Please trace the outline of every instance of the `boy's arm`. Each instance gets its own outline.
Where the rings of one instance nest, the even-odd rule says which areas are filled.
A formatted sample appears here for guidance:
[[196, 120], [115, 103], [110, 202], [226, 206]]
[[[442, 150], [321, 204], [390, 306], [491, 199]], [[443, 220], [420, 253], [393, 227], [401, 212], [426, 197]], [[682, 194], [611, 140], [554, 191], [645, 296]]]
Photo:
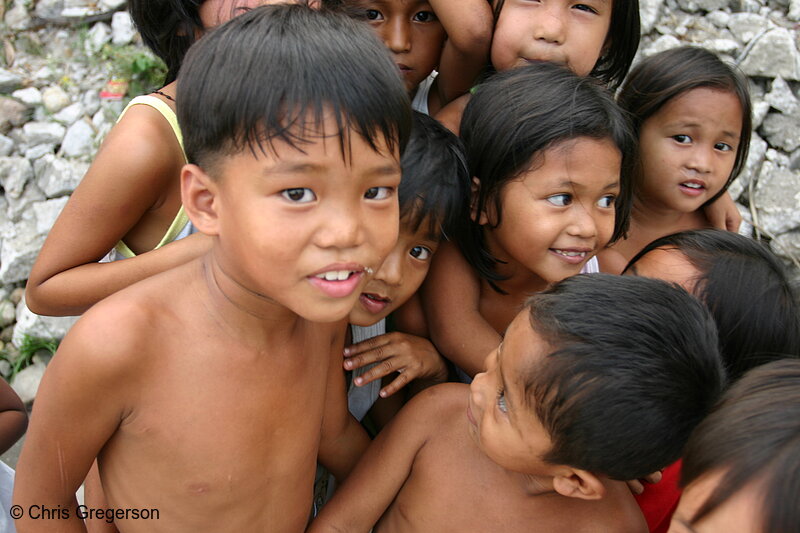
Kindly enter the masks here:
[[5, 453], [25, 432], [28, 422], [27, 412], [24, 405], [19, 397], [6, 381], [0, 377], [0, 453]]
[[347, 390], [343, 368], [343, 357], [344, 333], [346, 329], [346, 321], [335, 326], [336, 331], [330, 357], [320, 444], [318, 454], [318, 461], [322, 464], [341, 482], [347, 477], [370, 443], [369, 437], [364, 429], [348, 411]]
[[[61, 344], [46, 372], [38, 392], [27, 437], [17, 467], [13, 502], [26, 510], [16, 523], [19, 533], [39, 531], [86, 531], [83, 522], [73, 512], [77, 505], [75, 494], [98, 453], [117, 428], [130, 408], [125, 396], [137, 383], [135, 354], [124, 354], [115, 346], [135, 346], [114, 324], [120, 318], [105, 305], [103, 317], [95, 313], [79, 320]], [[27, 511], [33, 505], [69, 509], [69, 518], [62, 520], [32, 520]]]
[[486, 65], [491, 41], [493, 22], [491, 6], [487, 0], [429, 0], [432, 8], [447, 33], [447, 37], [441, 56], [438, 70], [439, 74], [434, 84], [435, 92], [439, 100], [430, 109], [433, 114], [446, 104], [465, 93], [474, 85], [476, 79]]
[[148, 212], [163, 201], [168, 192], [178, 190], [183, 157], [177, 140], [169, 125], [157, 111], [147, 106], [138, 105], [131, 108], [109, 134], [88, 171], [73, 194], [51, 230], [30, 274], [26, 291], [26, 303], [33, 312], [48, 315], [78, 315], [103, 298], [135, 282], [197, 257], [210, 248], [210, 239], [199, 234], [123, 261], [102, 264], [96, 263], [118, 243]]
[[441, 354], [459, 367], [471, 377], [484, 370], [484, 359], [501, 342], [501, 337], [479, 312], [480, 292], [480, 280], [453, 243], [443, 243], [434, 256], [432, 264], [421, 290], [423, 305], [428, 323], [431, 339]]
[[398, 494], [410, 473], [416, 456], [428, 437], [435, 432], [430, 411], [434, 409], [438, 386], [425, 391], [410, 401], [373, 442], [346, 482], [338, 488], [332, 499], [323, 508], [319, 515], [310, 525], [307, 533], [343, 532], [352, 533], [367, 533], [380, 518]]

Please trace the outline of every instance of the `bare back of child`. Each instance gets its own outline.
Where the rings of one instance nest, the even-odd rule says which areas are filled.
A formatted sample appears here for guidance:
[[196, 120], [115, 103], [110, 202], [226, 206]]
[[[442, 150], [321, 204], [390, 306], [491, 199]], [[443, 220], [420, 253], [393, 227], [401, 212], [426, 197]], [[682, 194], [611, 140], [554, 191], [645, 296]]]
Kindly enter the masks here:
[[618, 103], [630, 114], [639, 144], [638, 160], [634, 174], [634, 198], [629, 235], [601, 254], [601, 261], [604, 271], [619, 273], [631, 258], [649, 243], [661, 237], [682, 231], [711, 228], [708, 206], [717, 202], [744, 167], [748, 154], [751, 124], [751, 103], [745, 78], [711, 52], [700, 48], [685, 46], [665, 51], [645, 59], [632, 70], [619, 94]]
[[[299, 531], [307, 521], [317, 456], [338, 478], [344, 478], [367, 443], [366, 434], [347, 413], [342, 372], [343, 323], [373, 270], [377, 269], [397, 238], [398, 212], [396, 191], [400, 178], [399, 152], [409, 131], [410, 115], [407, 96], [394, 66], [374, 36], [345, 17], [298, 6], [270, 6], [251, 11], [213, 31], [188, 53], [177, 95], [183, 101], [178, 111], [190, 164], [182, 168], [182, 202], [195, 226], [213, 241], [210, 253], [120, 291], [91, 308], [66, 336], [43, 381], [29, 435], [21, 457], [15, 500], [26, 509], [32, 503], [75, 510], [74, 493], [96, 456], [111, 509], [158, 509], [157, 521], [114, 516], [120, 531]], [[48, 530], [53, 524], [22, 517], [20, 531]], [[81, 518], [74, 513], [58, 526], [82, 531]], [[369, 81], [356, 82], [341, 75], [342, 62]], [[286, 76], [285, 63], [294, 65], [294, 76]]]
[[[678, 456], [693, 426], [703, 417], [722, 389], [724, 374], [713, 339], [713, 322], [700, 304], [683, 291], [657, 281], [597, 275], [572, 277], [533, 297], [508, 328], [503, 343], [486, 358], [486, 372], [477, 375], [471, 385], [447, 384], [426, 389], [411, 401], [373, 443], [346, 482], [311, 525], [309, 533], [334, 531], [367, 532], [374, 525], [375, 532], [535, 532], [572, 531], [644, 532], [648, 529], [627, 485], [618, 479], [633, 479], [664, 466]], [[699, 375], [708, 386], [697, 391], [689, 390]], [[684, 326], [685, 317], [692, 316], [690, 332]]]

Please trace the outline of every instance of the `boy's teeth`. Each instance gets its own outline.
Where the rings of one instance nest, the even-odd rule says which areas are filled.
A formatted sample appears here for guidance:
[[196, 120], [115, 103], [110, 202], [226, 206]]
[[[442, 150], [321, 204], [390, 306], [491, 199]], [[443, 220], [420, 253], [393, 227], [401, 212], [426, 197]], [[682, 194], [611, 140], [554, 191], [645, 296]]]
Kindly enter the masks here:
[[349, 271], [331, 271], [316, 275], [317, 278], [324, 279], [328, 281], [341, 281], [345, 280], [349, 277], [352, 272], [348, 270]]
[[554, 251], [561, 255], [563, 255], [569, 257], [574, 257], [578, 256], [583, 257], [586, 255], [586, 252], [578, 252], [561, 250], [555, 249]]
[[695, 189], [699, 189], [703, 187], [699, 184], [691, 183], [683, 183], [684, 186]]

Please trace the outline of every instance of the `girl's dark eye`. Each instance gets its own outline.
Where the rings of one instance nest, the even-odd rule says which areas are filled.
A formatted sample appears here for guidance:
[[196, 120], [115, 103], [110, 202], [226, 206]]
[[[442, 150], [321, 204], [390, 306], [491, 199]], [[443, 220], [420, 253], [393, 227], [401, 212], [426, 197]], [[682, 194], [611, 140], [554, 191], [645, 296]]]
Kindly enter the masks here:
[[556, 206], [567, 206], [572, 203], [572, 199], [571, 195], [567, 194], [556, 194], [558, 195], [553, 195], [547, 198], [547, 201]]
[[376, 20], [380, 20], [382, 14], [378, 11], [373, 9], [369, 9], [365, 11], [365, 18], [368, 20], [372, 21]]
[[409, 252], [411, 256], [419, 260], [424, 261], [428, 260], [432, 256], [432, 251], [428, 248], [424, 246], [415, 246]]
[[391, 187], [370, 187], [365, 193], [364, 197], [368, 199], [375, 200], [382, 200], [390, 197], [393, 190]]
[[681, 144], [687, 144], [691, 143], [692, 140], [690, 136], [683, 134], [677, 134], [679, 135], [674, 135], [672, 138], [677, 142]]
[[598, 206], [605, 208], [612, 207], [614, 204], [616, 199], [614, 195], [606, 195], [601, 198], [598, 202]]
[[429, 11], [422, 11], [415, 14], [413, 20], [417, 22], [432, 22], [437, 20], [436, 16], [433, 12]]
[[508, 412], [506, 401], [504, 394], [504, 389], [503, 391], [502, 389], [498, 391], [497, 400], [497, 405], [500, 411], [504, 413]]

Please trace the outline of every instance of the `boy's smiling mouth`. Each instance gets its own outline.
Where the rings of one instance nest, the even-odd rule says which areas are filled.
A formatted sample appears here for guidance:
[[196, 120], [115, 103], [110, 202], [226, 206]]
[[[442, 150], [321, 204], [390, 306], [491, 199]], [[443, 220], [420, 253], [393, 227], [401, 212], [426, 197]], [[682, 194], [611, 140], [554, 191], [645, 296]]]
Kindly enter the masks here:
[[318, 288], [326, 295], [333, 298], [341, 298], [349, 296], [357, 288], [364, 278], [366, 273], [371, 270], [361, 265], [353, 264], [340, 264], [336, 265], [331, 265], [318, 272], [307, 277], [311, 284]]

